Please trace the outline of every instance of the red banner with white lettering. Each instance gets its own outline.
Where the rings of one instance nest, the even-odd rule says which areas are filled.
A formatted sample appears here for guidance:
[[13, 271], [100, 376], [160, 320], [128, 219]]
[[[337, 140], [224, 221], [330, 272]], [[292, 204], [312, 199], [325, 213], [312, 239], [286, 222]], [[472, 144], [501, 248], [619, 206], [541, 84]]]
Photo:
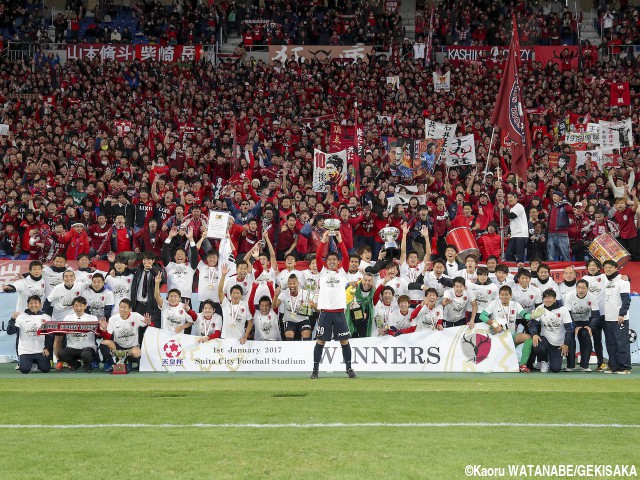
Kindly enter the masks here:
[[110, 60], [121, 62], [126, 62], [135, 60], [144, 61], [153, 60], [165, 63], [188, 62], [201, 60], [202, 52], [202, 45], [178, 45], [174, 46], [150, 45], [125, 45], [103, 44], [67, 44], [67, 60], [74, 60], [78, 59], [99, 60], [103, 61]]

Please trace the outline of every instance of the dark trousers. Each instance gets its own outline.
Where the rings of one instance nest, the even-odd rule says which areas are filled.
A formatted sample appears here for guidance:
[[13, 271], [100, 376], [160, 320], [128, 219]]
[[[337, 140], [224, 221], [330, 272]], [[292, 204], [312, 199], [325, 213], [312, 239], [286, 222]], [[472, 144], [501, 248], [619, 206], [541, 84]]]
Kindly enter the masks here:
[[444, 328], [448, 328], [460, 326], [463, 326], [467, 324], [467, 322], [466, 318], [464, 318], [454, 322], [443, 321], [443, 326]]
[[639, 237], [638, 236], [628, 239], [624, 239], [620, 237], [616, 238], [622, 246], [630, 253], [632, 261], [638, 261], [638, 243]]
[[609, 368], [613, 371], [631, 370], [631, 359], [629, 337], [629, 321], [626, 319], [622, 325], [615, 321], [605, 321], [605, 337], [609, 360]]
[[83, 361], [85, 367], [91, 364], [95, 360], [96, 354], [95, 350], [91, 347], [87, 347], [82, 349], [68, 348], [68, 347], [61, 350], [58, 355], [59, 360], [77, 368], [79, 360]]
[[[138, 313], [144, 316], [146, 313], [150, 313], [151, 320], [156, 327], [160, 328], [161, 322], [161, 315], [159, 310], [155, 309], [155, 312], [148, 312], [148, 302], [137, 302], [134, 308], [134, 312]], [[139, 341], [138, 344], [142, 345], [144, 334], [147, 328], [146, 326], [142, 327], [139, 327], [138, 332]]]
[[562, 368], [562, 354], [559, 346], [556, 346], [549, 343], [546, 337], [541, 337], [538, 345], [534, 350], [538, 356], [539, 361], [549, 362], [549, 368], [551, 372], [556, 373], [560, 372]]
[[[581, 328], [578, 332], [577, 336], [580, 349], [580, 368], [588, 368], [591, 354], [593, 350], [592, 345], [591, 337], [585, 328]], [[569, 350], [567, 360], [567, 368], [575, 368], [575, 355], [577, 347], [575, 336], [572, 336], [569, 345]]]
[[21, 373], [26, 374], [30, 372], [33, 364], [35, 362], [39, 370], [44, 373], [48, 373], [51, 369], [49, 358], [44, 356], [41, 352], [36, 354], [26, 354], [20, 355], [19, 360], [19, 369]]
[[505, 257], [506, 261], [519, 262], [524, 262], [525, 252], [525, 248], [528, 242], [528, 238], [524, 237], [522, 238], [511, 238], [508, 243], [507, 249], [505, 253]]
[[605, 322], [604, 315], [600, 315], [598, 319], [590, 324], [592, 332], [593, 347], [597, 357], [598, 366], [604, 363], [603, 350], [603, 344], [602, 340], [603, 332], [605, 326]]

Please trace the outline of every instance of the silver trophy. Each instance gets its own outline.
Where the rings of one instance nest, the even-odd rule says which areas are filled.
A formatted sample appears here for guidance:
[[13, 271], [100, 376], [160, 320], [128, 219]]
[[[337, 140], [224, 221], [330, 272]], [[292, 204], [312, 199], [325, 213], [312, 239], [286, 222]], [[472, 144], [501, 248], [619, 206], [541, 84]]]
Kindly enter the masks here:
[[397, 250], [398, 248], [396, 241], [400, 233], [399, 229], [392, 227], [385, 227], [379, 231], [379, 236], [384, 241], [384, 245], [383, 249], [386, 251], [391, 250]]
[[309, 304], [313, 301], [316, 292], [317, 284], [315, 280], [309, 277], [305, 282], [302, 288], [302, 303], [299, 309], [299, 314], [306, 316], [310, 316], [314, 313], [315, 309]]
[[324, 220], [324, 226], [328, 231], [329, 229], [329, 235], [334, 236], [335, 236], [340, 228], [341, 224], [340, 220], [336, 218], [332, 218]]

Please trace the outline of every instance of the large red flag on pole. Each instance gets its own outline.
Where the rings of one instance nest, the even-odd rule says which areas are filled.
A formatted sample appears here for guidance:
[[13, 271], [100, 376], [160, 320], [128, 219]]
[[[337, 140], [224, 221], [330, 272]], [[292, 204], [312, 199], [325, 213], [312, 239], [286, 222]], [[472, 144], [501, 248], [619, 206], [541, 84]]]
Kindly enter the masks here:
[[512, 153], [511, 170], [526, 181], [527, 177], [527, 169], [530, 159], [531, 140], [528, 120], [524, 109], [521, 84], [519, 80], [518, 68], [520, 63], [520, 48], [516, 20], [513, 14], [512, 38], [500, 86], [491, 120], [492, 125], [501, 128], [504, 137], [508, 138], [512, 144], [511, 149]]
[[360, 165], [362, 150], [364, 142], [364, 131], [361, 124], [359, 126], [359, 115], [357, 99], [354, 103], [354, 123], [355, 129], [353, 152], [354, 182], [356, 195], [360, 195]]

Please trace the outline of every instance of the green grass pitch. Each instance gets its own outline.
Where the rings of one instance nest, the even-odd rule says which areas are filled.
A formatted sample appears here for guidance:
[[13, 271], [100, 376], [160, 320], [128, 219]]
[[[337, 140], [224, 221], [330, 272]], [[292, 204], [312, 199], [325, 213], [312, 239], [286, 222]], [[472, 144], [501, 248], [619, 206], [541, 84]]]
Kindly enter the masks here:
[[[640, 424], [640, 377], [635, 373], [627, 377], [598, 374], [438, 374], [422, 375], [362, 374], [354, 381], [336, 373], [313, 381], [298, 374], [134, 374], [118, 376], [64, 372], [22, 375], [5, 365], [0, 366], [0, 432], [1, 440], [0, 479], [237, 479], [283, 478], [288, 479], [466, 479], [465, 466], [505, 467], [509, 464], [634, 464], [640, 472], [640, 428], [565, 426], [569, 424]], [[542, 423], [540, 427], [482, 425], [476, 426], [365, 426], [356, 424], [491, 423]], [[246, 424], [294, 424], [343, 424], [348, 425], [301, 428], [250, 428]], [[8, 428], [7, 425], [92, 425], [96, 428]]]

